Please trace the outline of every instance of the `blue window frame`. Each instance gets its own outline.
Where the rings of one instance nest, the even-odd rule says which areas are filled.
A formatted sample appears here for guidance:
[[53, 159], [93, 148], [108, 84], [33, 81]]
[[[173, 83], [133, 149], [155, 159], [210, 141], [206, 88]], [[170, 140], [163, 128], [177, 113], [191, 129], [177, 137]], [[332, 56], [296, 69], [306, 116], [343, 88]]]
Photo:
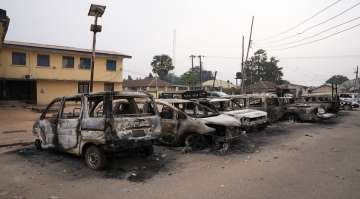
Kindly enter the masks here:
[[74, 57], [72, 56], [63, 56], [63, 68], [74, 68]]
[[16, 52], [12, 52], [12, 64], [15, 65], [24, 65], [25, 67], [26, 63], [26, 53]]
[[78, 68], [83, 69], [90, 69], [91, 65], [91, 59], [89, 58], [80, 58], [80, 67]]
[[38, 54], [37, 57], [37, 66], [49, 67], [50, 65], [50, 56], [48, 55], [44, 55]]
[[109, 71], [116, 71], [116, 60], [107, 60], [106, 65], [106, 69]]

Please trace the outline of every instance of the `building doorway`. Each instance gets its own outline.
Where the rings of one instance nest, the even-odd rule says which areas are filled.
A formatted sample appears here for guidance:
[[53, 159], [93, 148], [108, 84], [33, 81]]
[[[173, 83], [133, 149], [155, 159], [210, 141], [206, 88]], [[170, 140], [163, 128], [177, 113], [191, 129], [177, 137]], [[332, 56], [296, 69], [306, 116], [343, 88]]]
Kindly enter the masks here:
[[3, 100], [12, 100], [23, 101], [27, 103], [36, 103], [37, 99], [36, 81], [34, 80], [0, 80], [0, 99]]

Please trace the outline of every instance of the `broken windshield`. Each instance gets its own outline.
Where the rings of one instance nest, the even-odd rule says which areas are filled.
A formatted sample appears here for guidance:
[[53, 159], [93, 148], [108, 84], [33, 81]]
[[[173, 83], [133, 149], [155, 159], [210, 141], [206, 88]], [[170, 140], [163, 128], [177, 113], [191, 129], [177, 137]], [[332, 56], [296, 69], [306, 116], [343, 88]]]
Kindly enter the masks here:
[[178, 103], [173, 103], [173, 105], [177, 108], [181, 110], [187, 114], [191, 117], [198, 118], [203, 118], [215, 116], [220, 114], [213, 110], [211, 110], [211, 109], [196, 103], [192, 102], [180, 102]]

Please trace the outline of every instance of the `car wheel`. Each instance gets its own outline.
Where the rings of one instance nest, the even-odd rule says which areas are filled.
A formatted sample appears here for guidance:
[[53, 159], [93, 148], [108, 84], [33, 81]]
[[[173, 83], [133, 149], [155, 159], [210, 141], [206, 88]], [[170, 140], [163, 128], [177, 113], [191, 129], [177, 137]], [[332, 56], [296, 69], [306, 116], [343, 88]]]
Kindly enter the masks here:
[[203, 135], [197, 134], [191, 134], [187, 136], [186, 135], [185, 141], [185, 145], [186, 147], [190, 147], [192, 151], [195, 150], [201, 150], [207, 147], [208, 144], [206, 139]]
[[147, 146], [142, 148], [143, 153], [146, 157], [151, 156], [154, 152], [154, 148], [151, 144], [151, 146]]
[[34, 143], [36, 149], [42, 151], [41, 140], [40, 139], [36, 139]]
[[106, 158], [105, 154], [99, 147], [95, 146], [91, 146], [86, 150], [85, 155], [85, 162], [87, 166], [91, 169], [96, 170], [100, 170], [106, 167]]

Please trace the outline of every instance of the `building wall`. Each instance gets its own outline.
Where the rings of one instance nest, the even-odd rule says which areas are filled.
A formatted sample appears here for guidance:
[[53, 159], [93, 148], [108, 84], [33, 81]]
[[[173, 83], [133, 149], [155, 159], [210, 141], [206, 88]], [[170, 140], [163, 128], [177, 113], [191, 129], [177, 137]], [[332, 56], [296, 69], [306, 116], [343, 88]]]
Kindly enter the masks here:
[[326, 86], [323, 86], [313, 89], [311, 93], [331, 93], [332, 91], [332, 90], [331, 86], [324, 85]]
[[[24, 79], [25, 75], [30, 75], [34, 79], [42, 79], [65, 80], [89, 80], [90, 76], [90, 69], [79, 69], [80, 57], [85, 57], [90, 58], [90, 55], [78, 53], [65, 53], [54, 52], [47, 50], [36, 50], [20, 48], [8, 48], [4, 46], [0, 50], [0, 77], [7, 78]], [[94, 81], [118, 82], [122, 82], [123, 64], [123, 57], [113, 57], [97, 56], [95, 60]], [[26, 65], [24, 66], [12, 65], [12, 51], [26, 53]], [[43, 54], [50, 55], [50, 66], [48, 67], [37, 66], [37, 54]], [[62, 57], [65, 56], [74, 56], [74, 68], [63, 68]], [[112, 59], [116, 60], [117, 68], [116, 66], [116, 71], [106, 71], [106, 59]]]
[[[45, 80], [37, 80], [37, 104], [41, 105], [45, 105], [52, 101], [53, 99], [57, 97], [68, 96], [74, 95], [78, 93], [78, 81], [65, 81]], [[97, 92], [104, 91], [104, 82], [94, 82], [93, 92]], [[114, 90], [117, 91], [121, 91], [122, 89], [122, 83], [114, 83]]]

